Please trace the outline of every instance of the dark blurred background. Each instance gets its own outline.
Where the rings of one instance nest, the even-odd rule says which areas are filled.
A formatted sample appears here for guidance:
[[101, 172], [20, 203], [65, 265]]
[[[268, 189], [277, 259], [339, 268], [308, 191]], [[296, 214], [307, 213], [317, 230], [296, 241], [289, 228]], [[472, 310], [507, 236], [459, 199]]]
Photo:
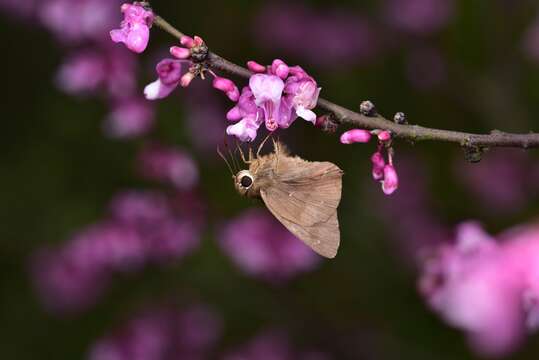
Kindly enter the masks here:
[[[119, 102], [105, 90], [104, 80], [87, 88], [68, 76], [57, 75], [70, 58], [86, 51], [117, 51], [130, 58], [119, 62], [135, 75], [134, 96], [141, 96], [144, 85], [155, 80], [154, 64], [165, 56], [175, 39], [155, 28], [147, 51], [136, 57], [121, 45], [109, 43], [107, 26], [99, 36], [69, 35], [80, 14], [73, 10], [61, 15], [62, 0], [44, 16], [40, 7], [48, 2], [2, 0], [0, 22], [3, 77], [1, 149], [2, 239], [0, 256], [2, 359], [86, 359], [97, 341], [112, 335], [145, 309], [165, 306], [177, 309], [203, 303], [218, 320], [219, 333], [199, 358], [221, 358], [261, 334], [270, 332], [299, 355], [289, 358], [322, 359], [476, 359], [462, 332], [449, 327], [428, 309], [416, 288], [418, 250], [451, 238], [454, 225], [469, 218], [479, 220], [491, 234], [536, 218], [539, 171], [534, 151], [492, 150], [479, 165], [468, 164], [460, 148], [445, 143], [396, 143], [396, 165], [402, 184], [396, 195], [387, 198], [371, 178], [369, 158], [376, 145], [340, 145], [337, 136], [325, 134], [300, 119], [280, 136], [293, 152], [306, 159], [332, 161], [345, 170], [342, 201], [339, 211], [342, 245], [335, 260], [321, 260], [307, 270], [273, 279], [272, 270], [263, 276], [246, 272], [220, 243], [228, 223], [259, 204], [237, 196], [225, 165], [213, 150], [221, 140], [230, 103], [202, 80], [151, 105], [152, 124], [132, 132], [117, 130], [136, 115], [114, 114]], [[403, 110], [410, 122], [430, 127], [481, 132], [497, 129], [519, 132], [537, 131], [539, 114], [539, 8], [534, 1], [506, 1], [425, 0], [264, 2], [260, 1], [188, 2], [152, 1], [154, 10], [185, 33], [201, 35], [215, 52], [240, 65], [251, 59], [267, 65], [276, 57], [301, 66], [317, 79], [323, 97], [355, 110], [367, 98], [388, 118]], [[204, 208], [196, 247], [183, 257], [151, 262], [127, 271], [113, 271], [98, 299], [72, 311], [44, 306], [35, 267], [36, 256], [45, 248], [54, 253], [65, 247], [78, 232], [109, 217], [111, 200], [126, 191], [176, 193], [169, 184], [157, 182], [140, 169], [140, 151], [158, 142], [192, 157], [198, 168], [198, 181], [190, 188]], [[508, 358], [535, 359], [539, 353], [539, 337], [531, 335]], [[113, 28], [122, 20], [116, 3]], [[93, 76], [81, 70], [83, 80]], [[190, 202], [186, 204], [187, 213], [193, 212]], [[54, 21], [65, 21], [55, 28]]]

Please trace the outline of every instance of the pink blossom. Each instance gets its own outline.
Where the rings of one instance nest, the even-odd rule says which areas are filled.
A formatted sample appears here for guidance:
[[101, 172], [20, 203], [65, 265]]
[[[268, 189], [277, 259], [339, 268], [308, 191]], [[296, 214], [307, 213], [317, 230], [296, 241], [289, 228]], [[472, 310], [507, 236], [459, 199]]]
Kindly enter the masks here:
[[197, 184], [199, 176], [198, 169], [192, 157], [182, 150], [157, 144], [152, 144], [144, 147], [138, 155], [138, 163], [141, 174], [147, 178], [171, 184], [178, 189], [185, 190], [191, 189]]
[[223, 249], [231, 258], [237, 266], [249, 275], [274, 282], [279, 282], [290, 279], [300, 273], [309, 271], [315, 268], [320, 259], [316, 254], [286, 229], [266, 211], [259, 209], [255, 209], [247, 211], [229, 222], [224, 228], [220, 237], [220, 243]]
[[370, 140], [372, 136], [370, 132], [366, 130], [360, 129], [354, 129], [346, 132], [342, 134], [340, 138], [340, 142], [343, 144], [362, 143], [368, 143]]
[[161, 99], [166, 97], [179, 85], [182, 74], [182, 67], [180, 61], [171, 59], [164, 59], [158, 63], [156, 67], [156, 71], [158, 75], [158, 79], [145, 87], [144, 92], [146, 99], [151, 100]]
[[275, 131], [278, 127], [279, 123], [278, 120], [282, 94], [285, 85], [282, 79], [275, 75], [255, 74], [249, 79], [249, 85], [255, 100], [255, 104], [263, 109], [265, 117], [266, 128], [270, 131]]
[[256, 137], [258, 129], [263, 121], [264, 115], [262, 109], [258, 108], [255, 102], [255, 98], [250, 88], [251, 87], [244, 87], [236, 106], [227, 113], [227, 119], [230, 121], [240, 121], [233, 125], [228, 126], [226, 131], [228, 135], [236, 136], [241, 141], [253, 141]]
[[124, 43], [132, 52], [141, 53], [146, 49], [149, 41], [149, 30], [155, 17], [152, 11], [146, 9], [135, 2], [132, 4], [124, 3], [121, 8], [121, 10], [124, 15], [124, 19], [121, 23], [121, 28], [110, 32], [111, 40], [117, 43]]
[[104, 129], [105, 133], [110, 137], [123, 139], [136, 137], [144, 134], [151, 130], [155, 120], [153, 108], [143, 99], [136, 98], [123, 100], [114, 105], [113, 110], [105, 120]]
[[317, 88], [317, 83], [305, 73], [305, 76], [298, 76], [297, 74], [287, 79], [285, 92], [291, 97], [291, 102], [294, 109], [295, 109], [296, 115], [314, 124], [316, 121], [316, 114], [312, 111], [316, 106], [321, 88]]

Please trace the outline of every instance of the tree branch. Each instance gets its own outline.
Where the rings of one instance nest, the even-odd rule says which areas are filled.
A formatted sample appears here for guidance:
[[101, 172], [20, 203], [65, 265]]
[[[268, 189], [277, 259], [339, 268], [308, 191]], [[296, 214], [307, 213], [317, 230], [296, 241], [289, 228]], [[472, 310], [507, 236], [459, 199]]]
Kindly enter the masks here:
[[[391, 131], [393, 137], [414, 141], [422, 141], [427, 140], [457, 143], [466, 148], [474, 148], [478, 149], [492, 147], [514, 147], [526, 149], [539, 147], [539, 133], [520, 134], [510, 133], [494, 130], [487, 134], [477, 134], [446, 130], [429, 128], [416, 125], [398, 124], [385, 118], [378, 114], [367, 116], [343, 107], [319, 97], [317, 106], [333, 115], [335, 120], [340, 124], [372, 130], [378, 129]], [[249, 70], [231, 62], [210, 51], [205, 61], [208, 67], [226, 72], [244, 78], [248, 78], [252, 75]], [[161, 17], [155, 16], [154, 24], [178, 39], [182, 38], [183, 34]]]

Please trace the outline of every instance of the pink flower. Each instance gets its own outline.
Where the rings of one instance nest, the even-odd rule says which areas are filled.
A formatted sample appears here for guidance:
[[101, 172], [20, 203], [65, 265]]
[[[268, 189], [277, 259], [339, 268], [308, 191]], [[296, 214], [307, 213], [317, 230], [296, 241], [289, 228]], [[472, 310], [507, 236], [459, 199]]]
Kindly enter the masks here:
[[266, 126], [269, 131], [275, 131], [278, 127], [279, 123], [278, 120], [282, 94], [285, 85], [282, 79], [276, 75], [256, 74], [249, 79], [249, 86], [255, 99], [255, 104], [263, 109], [264, 113]]
[[346, 132], [342, 134], [340, 138], [340, 142], [343, 144], [361, 143], [365, 143], [369, 142], [372, 136], [370, 132], [366, 130], [360, 129], [354, 129]]
[[149, 30], [155, 17], [152, 11], [146, 9], [136, 3], [131, 4], [125, 3], [121, 6], [121, 10], [124, 15], [124, 19], [121, 23], [121, 28], [110, 32], [111, 40], [117, 43], [124, 43], [132, 52], [141, 53], [146, 49], [149, 41]]
[[227, 113], [227, 119], [230, 121], [240, 121], [233, 125], [228, 126], [226, 131], [228, 135], [236, 136], [240, 141], [247, 142], [253, 141], [256, 137], [258, 129], [263, 121], [264, 115], [263, 110], [256, 105], [253, 93], [249, 87], [244, 87], [244, 88], [236, 106]]
[[146, 99], [151, 100], [161, 99], [166, 97], [179, 85], [182, 75], [182, 67], [180, 61], [171, 59], [164, 59], [158, 63], [156, 67], [156, 71], [158, 74], [158, 79], [145, 87], [144, 92]]
[[301, 78], [296, 75], [287, 79], [286, 87], [285, 91], [291, 98], [292, 105], [295, 111], [296, 115], [314, 124], [316, 121], [316, 114], [312, 111], [316, 106], [321, 88], [317, 88], [317, 84], [312, 78], [305, 74], [307, 77]]

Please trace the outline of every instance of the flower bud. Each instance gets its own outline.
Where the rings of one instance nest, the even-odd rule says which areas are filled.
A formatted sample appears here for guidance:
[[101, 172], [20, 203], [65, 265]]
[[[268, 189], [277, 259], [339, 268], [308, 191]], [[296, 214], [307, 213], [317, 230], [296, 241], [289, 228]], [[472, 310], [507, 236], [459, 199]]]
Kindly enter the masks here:
[[371, 138], [371, 134], [369, 131], [361, 129], [354, 129], [346, 132], [342, 134], [340, 138], [340, 142], [343, 144], [362, 143], [367, 143], [369, 142]]
[[395, 169], [392, 165], [389, 164], [384, 167], [383, 172], [382, 188], [383, 192], [387, 195], [390, 195], [396, 191], [398, 187], [398, 178], [397, 173]]

